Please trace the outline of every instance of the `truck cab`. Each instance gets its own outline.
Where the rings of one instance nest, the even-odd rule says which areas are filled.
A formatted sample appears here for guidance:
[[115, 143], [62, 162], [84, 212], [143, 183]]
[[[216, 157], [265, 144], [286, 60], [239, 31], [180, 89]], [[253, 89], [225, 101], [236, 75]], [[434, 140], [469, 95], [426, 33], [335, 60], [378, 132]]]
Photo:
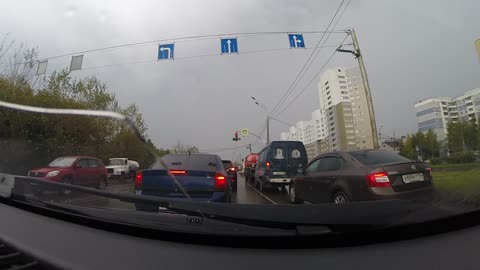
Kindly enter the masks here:
[[139, 170], [139, 166], [138, 162], [131, 160], [127, 158], [110, 158], [109, 161], [109, 165], [105, 167], [107, 168], [108, 178], [113, 179], [117, 179], [124, 180], [128, 178], [132, 178], [134, 177], [136, 172]]

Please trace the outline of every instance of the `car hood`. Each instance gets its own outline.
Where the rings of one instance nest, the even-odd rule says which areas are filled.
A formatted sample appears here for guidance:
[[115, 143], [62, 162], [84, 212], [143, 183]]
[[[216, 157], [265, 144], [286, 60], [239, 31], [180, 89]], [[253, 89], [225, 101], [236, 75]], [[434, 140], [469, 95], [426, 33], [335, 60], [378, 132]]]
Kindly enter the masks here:
[[106, 166], [105, 168], [110, 169], [120, 169], [125, 168], [125, 166], [117, 165], [108, 165], [110, 166]]

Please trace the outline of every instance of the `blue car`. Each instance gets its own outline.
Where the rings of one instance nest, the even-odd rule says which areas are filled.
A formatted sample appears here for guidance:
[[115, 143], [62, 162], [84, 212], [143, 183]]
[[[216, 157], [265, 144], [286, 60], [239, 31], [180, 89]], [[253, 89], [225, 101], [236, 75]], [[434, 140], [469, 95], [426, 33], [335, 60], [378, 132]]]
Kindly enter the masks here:
[[[185, 193], [194, 201], [217, 202], [231, 202], [232, 191], [231, 190], [231, 184], [228, 178], [221, 159], [218, 155], [206, 154], [168, 154], [161, 158], [161, 162], [159, 161], [152, 165], [150, 169], [138, 171], [135, 180], [135, 189], [137, 195], [144, 195], [168, 198], [173, 198], [188, 199]], [[138, 203], [135, 209], [143, 211], [157, 211], [154, 206], [146, 205]]]

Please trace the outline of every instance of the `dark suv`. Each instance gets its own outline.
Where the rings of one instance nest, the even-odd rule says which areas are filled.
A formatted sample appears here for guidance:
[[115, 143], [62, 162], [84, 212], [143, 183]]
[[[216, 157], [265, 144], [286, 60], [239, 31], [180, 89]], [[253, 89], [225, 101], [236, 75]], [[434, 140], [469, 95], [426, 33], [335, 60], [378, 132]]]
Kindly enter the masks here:
[[307, 156], [305, 148], [302, 142], [296, 141], [273, 141], [260, 152], [256, 166], [255, 177], [255, 186], [262, 192], [265, 184], [284, 189], [291, 184], [291, 179], [304, 169], [307, 163]]
[[[30, 176], [39, 178], [51, 181], [77, 185], [84, 186], [94, 187], [102, 190], [106, 188], [107, 184], [107, 171], [102, 161], [97, 158], [85, 156], [71, 156], [69, 157], [61, 157], [54, 160], [45, 167], [32, 169], [28, 174]], [[67, 189], [65, 192], [69, 192]]]

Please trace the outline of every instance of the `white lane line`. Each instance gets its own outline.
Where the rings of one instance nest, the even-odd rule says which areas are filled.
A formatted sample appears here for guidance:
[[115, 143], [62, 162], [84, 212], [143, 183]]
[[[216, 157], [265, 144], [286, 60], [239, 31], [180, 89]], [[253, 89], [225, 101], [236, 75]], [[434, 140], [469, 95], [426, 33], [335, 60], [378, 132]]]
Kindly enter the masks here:
[[259, 191], [251, 185], [245, 181], [246, 184], [254, 191], [258, 194], [262, 196], [262, 197], [268, 201], [273, 204], [277, 204], [277, 203], [261, 192]]

